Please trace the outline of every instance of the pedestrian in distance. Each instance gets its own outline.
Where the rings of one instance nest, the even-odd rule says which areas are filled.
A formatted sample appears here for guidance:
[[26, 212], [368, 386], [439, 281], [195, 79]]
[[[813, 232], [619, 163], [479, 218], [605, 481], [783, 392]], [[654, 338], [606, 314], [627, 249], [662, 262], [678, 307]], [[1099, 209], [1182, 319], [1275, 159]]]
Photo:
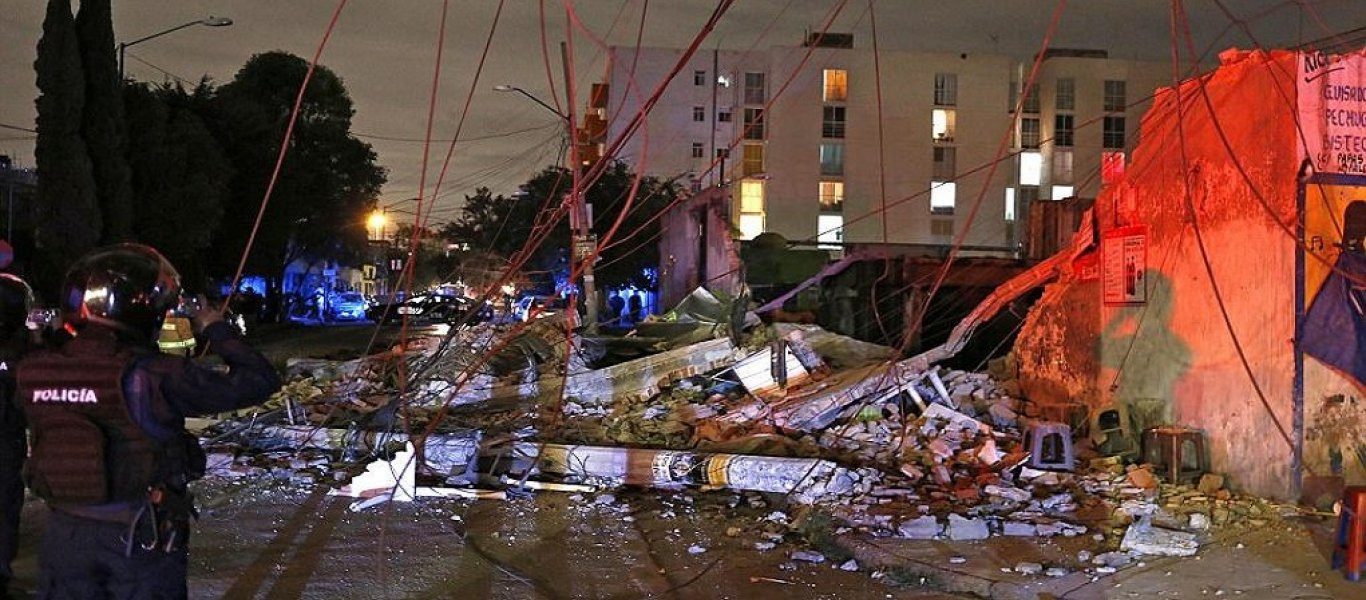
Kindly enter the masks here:
[[0, 598], [10, 598], [9, 585], [12, 578], [12, 563], [17, 553], [20, 516], [24, 501], [24, 491], [21, 473], [27, 451], [24, 417], [15, 397], [16, 371], [21, 361], [30, 349], [31, 335], [27, 326], [28, 314], [33, 302], [33, 292], [24, 280], [9, 274], [0, 274]]
[[29, 488], [50, 507], [39, 553], [38, 599], [187, 598], [188, 525], [195, 508], [187, 484], [203, 475], [205, 457], [196, 439], [184, 430], [184, 418], [241, 409], [264, 401], [281, 386], [279, 376], [265, 358], [246, 343], [235, 328], [222, 320], [220, 309], [203, 301], [189, 312], [194, 325], [227, 366], [226, 373], [202, 366], [191, 359], [157, 353], [156, 340], [165, 315], [178, 301], [180, 285], [177, 270], [151, 246], [122, 244], [98, 249], [77, 261], [67, 272], [61, 293], [63, 320], [73, 336], [61, 346], [31, 353], [19, 368], [17, 392], [31, 431], [31, 454], [24, 473]]

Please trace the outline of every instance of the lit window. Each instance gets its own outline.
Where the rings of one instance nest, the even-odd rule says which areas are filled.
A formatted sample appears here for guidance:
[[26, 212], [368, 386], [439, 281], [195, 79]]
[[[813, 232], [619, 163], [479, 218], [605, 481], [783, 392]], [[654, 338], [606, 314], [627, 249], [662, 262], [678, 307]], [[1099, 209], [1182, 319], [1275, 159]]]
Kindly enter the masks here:
[[823, 72], [823, 102], [843, 102], [847, 100], [847, 71], [840, 69], [825, 69]]
[[1028, 149], [1035, 149], [1039, 148], [1041, 140], [1040, 127], [1040, 119], [1027, 117], [1020, 120], [1020, 147]]
[[843, 241], [843, 227], [844, 219], [842, 215], [836, 214], [822, 214], [818, 216], [818, 223], [817, 242], [823, 244], [841, 244]]
[[691, 156], [696, 159], [704, 157], [704, 148], [702, 143], [694, 142], [691, 146]]
[[835, 176], [844, 175], [843, 144], [837, 143], [822, 143], [820, 146], [820, 175]]
[[741, 184], [741, 189], [739, 226], [743, 239], [751, 239], [765, 231], [765, 210], [764, 187], [762, 181], [744, 180]]
[[824, 106], [823, 113], [822, 138], [845, 138], [845, 122], [846, 109], [842, 106]]
[[742, 175], [747, 176], [758, 174], [764, 172], [764, 146], [761, 144], [743, 144], [743, 151]]
[[1103, 118], [1102, 141], [1103, 148], [1110, 149], [1123, 149], [1125, 146], [1125, 140], [1126, 118], [1121, 116], [1115, 117], [1108, 116]]
[[953, 182], [947, 182], [935, 181], [931, 183], [930, 204], [931, 212], [941, 214], [952, 214], [956, 201], [956, 184]]
[[748, 72], [744, 74], [744, 100], [746, 104], [764, 104], [766, 101], [766, 87], [765, 74], [761, 72]]
[[1056, 99], [1055, 106], [1057, 110], [1074, 110], [1075, 106], [1075, 86], [1074, 79], [1068, 78], [1063, 78], [1056, 81]]
[[1124, 152], [1111, 152], [1102, 152], [1102, 168], [1101, 172], [1103, 185], [1109, 185], [1120, 181], [1124, 176], [1126, 165]]
[[692, 117], [693, 121], [697, 122], [701, 122], [705, 120], [705, 108], [701, 106], [694, 106], [692, 110]]
[[700, 86], [705, 85], [706, 79], [706, 72], [703, 70], [694, 70], [694, 86]]
[[763, 118], [764, 114], [763, 109], [757, 108], [745, 108], [743, 113], [744, 119], [743, 126], [744, 124], [743, 138], [749, 140], [761, 140], [765, 139], [765, 131]]
[[1062, 200], [1074, 196], [1074, 187], [1065, 185], [1056, 185], [1052, 187], [1052, 200]]
[[953, 141], [954, 137], [956, 115], [954, 110], [946, 109], [934, 109], [932, 112], [932, 135], [934, 140], [948, 142]]
[[747, 180], [741, 182], [741, 212], [748, 214], [763, 214], [765, 211], [764, 187], [762, 181]]
[[1053, 141], [1055, 146], [1066, 147], [1070, 147], [1074, 145], [1074, 116], [1069, 114], [1057, 114], [1055, 118]]
[[1015, 189], [1011, 187], [1005, 188], [1004, 211], [1004, 221], [1015, 221], [1016, 217], [1016, 206]]
[[820, 210], [823, 212], [841, 212], [844, 198], [844, 183], [837, 181], [823, 181], [819, 183], [819, 190]]
[[956, 148], [947, 146], [937, 146], [932, 149], [933, 155], [933, 161], [932, 178], [938, 180], [948, 180], [956, 178]]
[[765, 217], [761, 214], [740, 214], [739, 226], [742, 239], [753, 239], [764, 232], [765, 224]]
[[936, 73], [934, 81], [934, 105], [939, 106], [956, 106], [956, 95], [957, 83], [956, 74], [946, 73]]
[[1106, 80], [1104, 83], [1104, 91], [1103, 110], [1110, 112], [1122, 112], [1126, 110], [1126, 82], [1122, 80]]
[[1041, 153], [1037, 152], [1023, 152], [1020, 156], [1020, 166], [1019, 181], [1021, 185], [1037, 186], [1041, 184], [1043, 169], [1043, 158]]
[[1051, 156], [1052, 168], [1052, 180], [1057, 183], [1062, 184], [1069, 184], [1073, 182], [1073, 163], [1074, 155], [1071, 150], [1066, 150], [1060, 149], [1054, 151]]

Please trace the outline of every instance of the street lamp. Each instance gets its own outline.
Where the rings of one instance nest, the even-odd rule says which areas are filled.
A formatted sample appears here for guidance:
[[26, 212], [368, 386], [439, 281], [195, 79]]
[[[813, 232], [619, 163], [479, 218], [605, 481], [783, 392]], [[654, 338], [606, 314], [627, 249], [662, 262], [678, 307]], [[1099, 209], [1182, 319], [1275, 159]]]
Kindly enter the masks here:
[[208, 17], [192, 21], [128, 42], [121, 42], [118, 46], [119, 53], [118, 60], [118, 73], [120, 82], [124, 81], [125, 65], [125, 56], [127, 47], [131, 46], [189, 27], [200, 25], [211, 27], [225, 27], [233, 24], [232, 18], [209, 16]]
[[[585, 260], [592, 252], [596, 245], [596, 240], [591, 231], [591, 208], [587, 203], [580, 190], [575, 189], [571, 204], [570, 218], [573, 235], [571, 253], [576, 261], [584, 261], [582, 274], [584, 301], [587, 309], [586, 324], [589, 332], [597, 332], [598, 322], [597, 292], [592, 261]], [[578, 170], [582, 167], [578, 158], [578, 132], [571, 116], [560, 111], [520, 87], [507, 84], [493, 86], [495, 91], [504, 92], [517, 92], [551, 112], [565, 122], [570, 144], [571, 163], [577, 181]], [[569, 101], [573, 102], [572, 93]]]
[[565, 114], [523, 89], [519, 87], [507, 84], [501, 84], [493, 87], [494, 91], [505, 92], [517, 92], [545, 108], [557, 116], [562, 120], [568, 121], [569, 117]]

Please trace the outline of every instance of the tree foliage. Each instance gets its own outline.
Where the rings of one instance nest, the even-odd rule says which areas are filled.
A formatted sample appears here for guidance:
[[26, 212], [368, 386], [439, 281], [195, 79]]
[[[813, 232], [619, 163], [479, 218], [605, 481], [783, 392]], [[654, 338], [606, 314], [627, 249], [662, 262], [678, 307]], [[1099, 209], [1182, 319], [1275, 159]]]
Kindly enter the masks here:
[[35, 152], [39, 179], [35, 242], [46, 265], [34, 272], [34, 283], [40, 291], [54, 294], [67, 267], [101, 240], [102, 220], [96, 197], [91, 161], [80, 131], [85, 98], [85, 87], [80, 50], [69, 0], [49, 0], [35, 66], [40, 94], [37, 100], [37, 138]]
[[[651, 271], [659, 266], [659, 220], [655, 218], [680, 192], [675, 183], [650, 176], [642, 177], [634, 198], [628, 198], [636, 176], [626, 164], [618, 161], [610, 165], [584, 194], [593, 207], [593, 232], [602, 240], [623, 210], [626, 215], [608, 247], [602, 252], [595, 268], [597, 281], [604, 287], [630, 284], [639, 287], [654, 287]], [[513, 197], [495, 196], [487, 189], [480, 187], [473, 196], [468, 196], [459, 217], [443, 229], [442, 235], [453, 243], [468, 244], [472, 250], [487, 250], [511, 258], [542, 228], [570, 190], [572, 173], [562, 167], [549, 167], [532, 178]], [[571, 236], [568, 218], [562, 218], [551, 229], [544, 242], [534, 248], [525, 270], [558, 272], [566, 276]]]
[[[318, 66], [309, 82], [287, 156], [260, 227], [247, 265], [256, 272], [278, 273], [295, 258], [338, 260], [358, 256], [367, 242], [363, 216], [373, 207], [386, 171], [376, 164], [374, 149], [349, 133], [354, 108], [341, 79], [326, 67]], [[296, 56], [279, 51], [254, 55], [230, 82], [220, 87], [214, 99], [218, 131], [226, 153], [235, 169], [229, 188], [228, 209], [217, 237], [220, 249], [234, 261], [252, 229], [273, 170], [298, 90], [308, 69], [308, 62]]]
[[138, 240], [156, 247], [174, 263], [186, 278], [201, 279], [205, 274], [203, 251], [211, 245], [214, 233], [221, 221], [232, 168], [201, 116], [212, 101], [213, 89], [206, 81], [189, 93], [181, 85], [165, 84], [156, 88], [146, 84], [129, 84], [124, 91], [125, 112], [130, 133], [127, 158], [132, 174], [133, 193], [138, 200], [133, 209], [134, 234]]
[[96, 196], [103, 222], [102, 242], [107, 243], [127, 241], [132, 237], [131, 175], [124, 155], [126, 140], [121, 92], [122, 83], [118, 79], [110, 0], [82, 0], [75, 24], [80, 47], [85, 89], [85, 100], [80, 129], [92, 162]]

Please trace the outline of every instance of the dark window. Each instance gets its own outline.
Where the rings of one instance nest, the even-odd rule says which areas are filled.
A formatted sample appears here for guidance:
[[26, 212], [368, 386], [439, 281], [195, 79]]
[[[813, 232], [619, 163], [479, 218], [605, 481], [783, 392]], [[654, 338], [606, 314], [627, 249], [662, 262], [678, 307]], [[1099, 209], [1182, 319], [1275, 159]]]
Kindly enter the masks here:
[[820, 146], [820, 174], [824, 176], [839, 176], [844, 174], [843, 148], [843, 144], [839, 143], [822, 143]]
[[1112, 117], [1108, 116], [1103, 118], [1103, 129], [1102, 144], [1105, 149], [1123, 149], [1125, 146], [1126, 117]]
[[1104, 93], [1103, 110], [1110, 112], [1121, 112], [1126, 110], [1126, 82], [1122, 80], [1106, 80], [1104, 83]]
[[746, 72], [744, 75], [744, 100], [746, 104], [764, 104], [766, 101], [766, 91], [765, 74], [761, 72]]
[[937, 106], [956, 106], [956, 95], [957, 83], [956, 74], [946, 73], [936, 73], [934, 81], [934, 104]]
[[704, 158], [704, 148], [702, 143], [694, 142], [691, 146], [691, 154], [692, 158]]
[[746, 108], [744, 111], [744, 133], [743, 138], [749, 140], [761, 140], [765, 139], [764, 119], [764, 113], [763, 109], [757, 108]]
[[955, 178], [956, 165], [956, 149], [953, 147], [947, 147], [939, 146], [933, 148], [933, 170], [932, 175], [933, 179], [943, 181], [951, 180]]
[[692, 111], [692, 115], [693, 121], [697, 122], [701, 122], [705, 121], [705, 108], [701, 106], [694, 106]]
[[699, 86], [705, 85], [706, 81], [706, 71], [702, 70], [694, 70], [694, 85]]
[[1055, 106], [1057, 110], [1075, 110], [1075, 82], [1070, 77], [1056, 80], [1056, 97]]
[[1040, 107], [1039, 88], [1037, 83], [1027, 90], [1022, 107], [1022, 112], [1032, 114], [1036, 114], [1040, 112]]
[[842, 106], [824, 106], [823, 113], [822, 138], [845, 138], [845, 123], [846, 109]]
[[1037, 149], [1040, 145], [1040, 120], [1037, 118], [1022, 118], [1020, 122], [1020, 147], [1028, 149]]
[[729, 111], [719, 111], [717, 120], [720, 122], [732, 122], [732, 113]]
[[1055, 116], [1054, 143], [1056, 146], [1069, 147], [1074, 146], [1074, 116], [1069, 114], [1059, 114]]

